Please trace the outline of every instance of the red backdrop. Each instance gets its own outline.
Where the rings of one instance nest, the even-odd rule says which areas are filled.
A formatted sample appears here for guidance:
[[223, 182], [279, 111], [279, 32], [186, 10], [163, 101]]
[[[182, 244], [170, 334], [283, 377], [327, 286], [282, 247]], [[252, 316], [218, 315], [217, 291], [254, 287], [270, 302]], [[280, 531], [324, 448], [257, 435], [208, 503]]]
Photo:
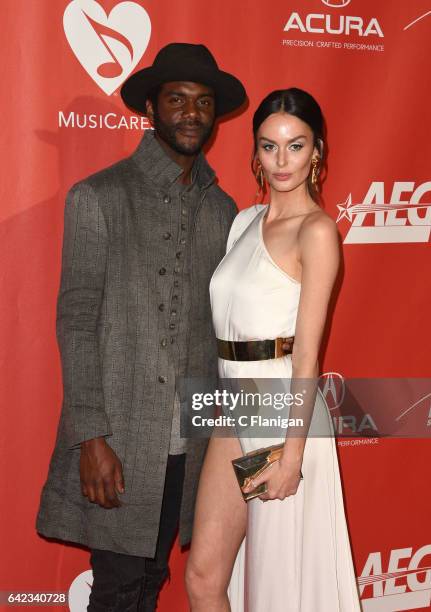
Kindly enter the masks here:
[[[126, 155], [136, 147], [146, 124], [124, 108], [117, 90], [130, 71], [150, 64], [159, 48], [172, 41], [203, 42], [213, 51], [221, 67], [238, 75], [247, 87], [251, 105], [239, 118], [221, 124], [207, 158], [217, 170], [222, 187], [235, 198], [240, 209], [253, 203], [256, 187], [249, 169], [251, 150], [251, 114], [260, 100], [273, 89], [297, 85], [315, 95], [326, 116], [329, 138], [328, 177], [324, 186], [325, 209], [337, 222], [343, 241], [343, 269], [321, 369], [347, 377], [416, 377], [429, 375], [431, 330], [424, 313], [429, 303], [431, 184], [429, 161], [429, 68], [431, 13], [428, 0], [379, 3], [367, 0], [274, 0], [268, 4], [251, 0], [209, 2], [156, 0], [72, 0], [3, 0], [2, 73], [5, 101], [1, 116], [3, 181], [0, 213], [1, 285], [2, 304], [0, 319], [2, 497], [0, 590], [29, 591], [67, 591], [76, 577], [90, 568], [86, 551], [40, 539], [34, 531], [35, 516], [53, 445], [62, 392], [60, 367], [54, 329], [56, 296], [59, 282], [64, 196], [72, 183]], [[339, 443], [347, 512], [364, 610], [421, 610], [431, 605], [431, 560], [429, 474], [430, 446], [427, 440], [375, 440], [373, 444]], [[172, 582], [163, 590], [160, 611], [187, 611], [182, 576], [186, 555], [176, 547], [172, 556]], [[71, 595], [72, 611], [83, 610], [87, 587], [83, 576]]]

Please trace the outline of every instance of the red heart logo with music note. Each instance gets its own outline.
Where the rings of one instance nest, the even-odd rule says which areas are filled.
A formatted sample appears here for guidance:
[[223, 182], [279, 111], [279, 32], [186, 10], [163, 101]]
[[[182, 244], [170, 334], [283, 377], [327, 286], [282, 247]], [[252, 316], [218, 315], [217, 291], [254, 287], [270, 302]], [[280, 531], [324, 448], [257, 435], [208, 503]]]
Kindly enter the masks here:
[[121, 2], [114, 7], [108, 15], [100, 4], [95, 0], [72, 0], [66, 8], [63, 18], [63, 25], [67, 40], [76, 57], [90, 76], [107, 95], [111, 95], [126, 79], [140, 60], [148, 45], [151, 34], [151, 22], [147, 11], [140, 5], [135, 2], [127, 1]]

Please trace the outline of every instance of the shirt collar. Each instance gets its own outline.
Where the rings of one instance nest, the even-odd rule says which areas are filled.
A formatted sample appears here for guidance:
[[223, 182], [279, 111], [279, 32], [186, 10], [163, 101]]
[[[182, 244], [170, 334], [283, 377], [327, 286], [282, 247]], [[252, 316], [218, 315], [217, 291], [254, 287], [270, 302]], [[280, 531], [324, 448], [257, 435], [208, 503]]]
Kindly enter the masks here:
[[[170, 158], [156, 140], [154, 130], [146, 129], [144, 134], [133, 156], [135, 162], [148, 178], [161, 187], [169, 188], [180, 176], [182, 172], [182, 168]], [[203, 189], [208, 187], [215, 181], [215, 172], [208, 163], [202, 151], [198, 155], [193, 165], [192, 172], [192, 182], [196, 181], [199, 187]]]

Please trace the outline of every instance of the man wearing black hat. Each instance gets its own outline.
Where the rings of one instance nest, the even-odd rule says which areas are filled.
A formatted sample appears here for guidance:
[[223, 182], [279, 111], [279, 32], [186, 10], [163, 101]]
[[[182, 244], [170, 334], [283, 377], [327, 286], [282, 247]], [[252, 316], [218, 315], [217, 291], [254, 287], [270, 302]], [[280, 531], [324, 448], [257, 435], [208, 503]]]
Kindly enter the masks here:
[[223, 255], [229, 229], [237, 209], [232, 199], [216, 185], [214, 174], [201, 150], [213, 132], [215, 119], [240, 107], [245, 100], [245, 89], [235, 77], [220, 70], [210, 52], [202, 45], [175, 43], [162, 48], [152, 66], [133, 74], [122, 87], [121, 95], [128, 107], [148, 115], [155, 129], [146, 131], [134, 155], [74, 185], [66, 201], [61, 285], [58, 299], [57, 332], [63, 367], [64, 400], [55, 449], [43, 493], [36, 528], [43, 535], [89, 546], [94, 580], [88, 611], [155, 611], [158, 592], [169, 573], [168, 558], [178, 524], [182, 546], [190, 541], [196, 491], [206, 441], [181, 439], [179, 428], [180, 399], [174, 383], [178, 377], [212, 377], [217, 370], [216, 347], [212, 328], [208, 286], [212, 274]]

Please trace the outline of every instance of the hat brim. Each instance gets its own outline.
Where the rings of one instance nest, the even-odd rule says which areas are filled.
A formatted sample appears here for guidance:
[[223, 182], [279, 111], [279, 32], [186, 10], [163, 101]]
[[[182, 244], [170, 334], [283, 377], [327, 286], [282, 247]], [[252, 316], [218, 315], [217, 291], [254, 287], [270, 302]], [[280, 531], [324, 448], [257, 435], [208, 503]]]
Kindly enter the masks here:
[[216, 113], [217, 117], [233, 112], [243, 104], [246, 98], [246, 92], [241, 82], [231, 74], [220, 70], [215, 71], [203, 70], [188, 70], [186, 66], [179, 66], [167, 71], [161, 71], [151, 67], [140, 70], [129, 77], [122, 86], [120, 93], [125, 104], [130, 108], [141, 113], [146, 114], [146, 102], [150, 91], [165, 83], [175, 81], [184, 81], [198, 83], [211, 87], [214, 91], [216, 102]]

